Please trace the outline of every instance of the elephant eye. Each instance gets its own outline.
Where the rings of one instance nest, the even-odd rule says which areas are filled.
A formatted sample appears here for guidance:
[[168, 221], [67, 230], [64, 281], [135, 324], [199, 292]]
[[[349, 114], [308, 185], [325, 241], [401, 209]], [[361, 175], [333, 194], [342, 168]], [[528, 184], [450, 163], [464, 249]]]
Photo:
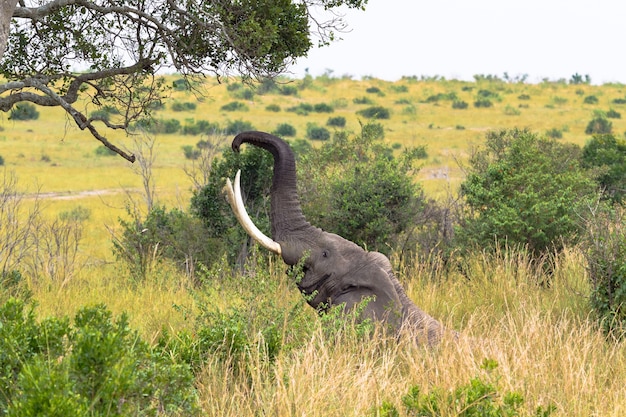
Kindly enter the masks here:
[[327, 250], [323, 250], [322, 253], [322, 257], [327, 258], [329, 254]]

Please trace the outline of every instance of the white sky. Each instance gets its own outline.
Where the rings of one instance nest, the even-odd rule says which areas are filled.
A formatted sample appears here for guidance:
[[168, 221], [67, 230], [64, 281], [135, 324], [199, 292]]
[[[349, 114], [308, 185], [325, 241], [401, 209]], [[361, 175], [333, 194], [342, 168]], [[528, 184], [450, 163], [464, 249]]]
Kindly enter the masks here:
[[394, 81], [404, 75], [429, 76], [439, 75], [449, 79], [472, 80], [475, 74], [490, 74], [502, 77], [505, 71], [512, 77], [528, 74], [527, 82], [539, 82], [545, 78], [552, 80], [563, 78], [569, 80], [573, 74], [590, 75], [593, 84], [612, 82], [626, 83], [626, 0], [370, 0], [365, 11], [347, 11], [345, 18], [351, 31], [341, 35], [342, 40], [323, 48], [310, 51], [309, 56], [290, 68], [293, 76], [302, 77], [307, 67], [310, 75], [318, 76], [331, 69], [334, 76], [351, 75], [356, 78], [368, 76]]

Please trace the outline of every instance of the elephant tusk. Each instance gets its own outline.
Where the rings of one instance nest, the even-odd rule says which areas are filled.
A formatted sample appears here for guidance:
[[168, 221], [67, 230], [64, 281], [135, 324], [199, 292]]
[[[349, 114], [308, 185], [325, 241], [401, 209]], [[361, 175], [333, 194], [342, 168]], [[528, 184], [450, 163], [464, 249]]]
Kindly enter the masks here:
[[240, 178], [240, 169], [235, 176], [234, 190], [230, 179], [228, 179], [224, 189], [226, 191], [229, 202], [233, 211], [239, 222], [246, 232], [255, 240], [264, 247], [269, 250], [280, 255], [281, 253], [281, 248], [279, 244], [261, 232], [256, 226], [250, 218], [246, 210], [241, 193]]

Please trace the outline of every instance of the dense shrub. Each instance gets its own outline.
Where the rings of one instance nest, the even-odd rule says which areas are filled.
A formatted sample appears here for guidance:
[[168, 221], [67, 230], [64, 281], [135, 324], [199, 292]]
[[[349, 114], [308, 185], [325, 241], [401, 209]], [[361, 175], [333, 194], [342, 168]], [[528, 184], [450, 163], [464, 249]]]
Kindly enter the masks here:
[[372, 87], [368, 87], [366, 90], [367, 93], [371, 94], [375, 94], [379, 96], [383, 96], [385, 95], [379, 87], [373, 86]]
[[534, 259], [540, 259], [563, 248], [565, 244], [575, 242], [580, 228], [579, 216], [588, 203], [595, 197], [594, 184], [577, 162], [581, 150], [576, 146], [540, 138], [529, 131], [515, 129], [488, 133], [485, 147], [471, 156], [467, 176], [461, 187], [461, 194], [465, 199], [468, 210], [467, 215], [456, 230], [457, 245], [461, 248], [502, 249], [518, 246], [525, 247]]
[[18, 103], [11, 109], [9, 117], [10, 120], [35, 120], [39, 118], [39, 112], [37, 111], [35, 106], [29, 103]]
[[265, 110], [267, 111], [274, 112], [279, 112], [281, 111], [281, 107], [279, 105], [275, 104], [271, 104], [267, 106], [266, 106]]
[[[191, 317], [193, 327], [190, 332], [185, 331], [175, 334], [163, 333], [157, 343], [161, 349], [172, 355], [176, 362], [186, 362], [195, 372], [202, 372], [205, 364], [218, 362], [226, 368], [235, 371], [235, 375], [249, 375], [249, 372], [258, 372], [258, 362], [251, 360], [251, 355], [257, 355], [264, 365], [271, 365], [281, 352], [300, 347], [309, 340], [318, 322], [311, 317], [312, 310], [303, 307], [304, 299], [296, 295], [292, 298], [277, 297], [276, 294], [283, 293], [286, 277], [279, 279], [269, 273], [266, 256], [258, 256], [257, 261], [262, 264], [251, 274], [244, 279], [238, 273], [235, 280], [223, 272], [230, 267], [223, 264], [205, 272], [202, 281], [211, 286], [210, 291], [197, 291], [195, 296], [199, 312], [195, 317]], [[229, 301], [226, 307], [214, 300], [227, 296]]]
[[296, 128], [291, 125], [287, 123], [283, 123], [278, 125], [276, 129], [274, 130], [273, 134], [280, 137], [292, 137], [296, 135]]
[[247, 255], [249, 240], [246, 234], [237, 222], [228, 203], [222, 193], [226, 178], [234, 178], [237, 170], [241, 168], [241, 182], [245, 185], [243, 190], [248, 213], [258, 227], [269, 236], [269, 222], [268, 211], [265, 205], [267, 201], [272, 181], [273, 158], [271, 154], [263, 149], [252, 146], [246, 146], [241, 153], [225, 152], [221, 159], [216, 159], [211, 166], [207, 184], [193, 194], [191, 201], [191, 212], [201, 219], [206, 229], [205, 238], [210, 239], [220, 239], [222, 250], [219, 254], [226, 253], [231, 263], [244, 262]]
[[612, 103], [617, 104], [626, 104], [626, 98], [617, 98], [613, 100], [612, 99]]
[[600, 115], [595, 117], [588, 124], [584, 132], [589, 135], [598, 134], [608, 134], [612, 133], [612, 123], [605, 117]]
[[201, 150], [194, 147], [195, 146], [189, 145], [185, 145], [182, 147], [184, 155], [186, 159], [195, 160], [199, 158], [201, 153]]
[[318, 103], [313, 106], [313, 110], [318, 113], [330, 113], [334, 112], [334, 108], [331, 106], [325, 103]]
[[372, 106], [358, 111], [357, 110], [357, 114], [369, 119], [390, 119], [390, 112], [387, 108], [380, 106]]
[[402, 236], [410, 229], [417, 234], [418, 225], [424, 224], [417, 220], [424, 212], [425, 201], [421, 189], [412, 179], [415, 173], [413, 165], [419, 153], [409, 149], [395, 158], [393, 148], [384, 142], [382, 124], [363, 124], [360, 135], [353, 138], [342, 132], [335, 135], [333, 139], [310, 151], [299, 160], [299, 187], [305, 213], [312, 224], [341, 235], [359, 244], [365, 245], [370, 249], [387, 253], [398, 244]]
[[529, 94], [522, 94], [518, 96], [518, 99], [521, 100], [530, 100], [530, 98], [531, 98]]
[[116, 318], [103, 306], [83, 308], [76, 315], [72, 325], [67, 317], [45, 319], [38, 322], [33, 309], [16, 300], [10, 300], [0, 307], [0, 398], [0, 414], [8, 416], [99, 416], [198, 415], [199, 411], [196, 400], [192, 374], [188, 365], [174, 360], [157, 348], [152, 348], [130, 329], [126, 315]]
[[149, 133], [156, 134], [173, 134], [179, 131], [181, 127], [180, 121], [176, 119], [157, 119], [145, 118], [137, 121], [132, 128], [132, 130], [142, 130]]
[[247, 131], [255, 130], [255, 129], [251, 122], [246, 121], [242, 120], [235, 120], [233, 121], [229, 121], [225, 129], [225, 134], [230, 135], [235, 135], [242, 132]]
[[165, 207], [156, 206], [144, 218], [138, 213], [130, 212], [130, 220], [120, 219], [121, 234], [113, 239], [113, 251], [118, 260], [127, 266], [132, 276], [139, 281], [144, 279], [160, 261], [167, 259], [194, 279], [196, 267], [200, 264], [207, 266], [220, 259], [223, 252], [222, 241], [214, 238], [204, 226], [203, 222], [196, 217], [177, 209], [167, 211]]
[[408, 92], [408, 87], [405, 85], [404, 84], [398, 85], [393, 84], [390, 88], [396, 93], [404, 93]]
[[243, 100], [249, 100], [247, 101], [253, 100], [255, 93], [252, 89], [248, 88], [244, 88], [244, 89], [237, 90], [233, 95], [235, 98]]
[[617, 119], [621, 118], [621, 114], [618, 112], [612, 109], [611, 108], [608, 112], [607, 110], [606, 117], [609, 118], [613, 118]]
[[454, 101], [458, 99], [457, 95], [454, 91], [449, 93], [439, 93], [435, 95], [432, 95], [426, 98], [425, 102], [428, 103], [433, 103], [446, 100], [447, 101]]
[[493, 103], [490, 100], [485, 98], [486, 99], [477, 99], [474, 103], [474, 107], [479, 108], [487, 108], [492, 107]]
[[5, 162], [3, 157], [0, 155], [0, 166], [4, 166]]
[[353, 99], [353, 103], [356, 104], [373, 104], [373, 101], [369, 98], [364, 96], [364, 97], [357, 98], [359, 97]]
[[205, 120], [201, 120], [195, 121], [191, 120], [191, 121], [184, 125], [181, 132], [185, 135], [199, 135], [203, 134], [207, 135], [214, 134], [220, 131], [219, 125], [217, 122], [213, 123]]
[[307, 115], [314, 110], [312, 105], [308, 103], [301, 103], [296, 106], [291, 107], [286, 110], [286, 111], [291, 112], [293, 112], [299, 115]]
[[333, 117], [329, 118], [326, 124], [328, 126], [338, 127], [342, 128], [346, 126], [346, 121], [345, 117], [341, 116], [336, 116], [338, 117]]
[[113, 156], [117, 155], [117, 153], [103, 145], [96, 147], [95, 152], [96, 155], [101, 156]]
[[191, 87], [189, 81], [183, 78], [175, 79], [172, 83], [172, 88], [177, 91], [187, 91], [191, 89]]
[[297, 96], [299, 91], [297, 87], [293, 85], [282, 85], [280, 89], [280, 93], [281, 95], [290, 96]]
[[613, 209], [594, 210], [586, 225], [585, 253], [591, 288], [590, 303], [596, 313], [602, 328], [607, 333], [619, 338], [626, 336], [626, 214], [623, 207], [618, 206]]
[[192, 111], [196, 109], [196, 104], [192, 102], [180, 102], [176, 101], [172, 104], [171, 108], [172, 110], [177, 112], [184, 111]]
[[597, 97], [593, 95], [589, 95], [591, 96], [587, 96], [583, 99], [583, 103], [588, 104], [597, 104], [599, 101]]
[[467, 109], [468, 107], [468, 103], [464, 101], [460, 100], [455, 100], [454, 102], [453, 100], [452, 107], [454, 109]]
[[318, 126], [313, 123], [307, 123], [307, 128], [306, 137], [311, 140], [325, 141], [330, 139], [331, 135], [329, 130], [323, 127]]
[[626, 141], [622, 138], [618, 138], [613, 135], [607, 134], [602, 135], [594, 135], [586, 144], [583, 148], [581, 159], [583, 167], [593, 169], [595, 178], [602, 190], [605, 197], [615, 202], [623, 202], [626, 195]]
[[222, 106], [221, 106], [220, 110], [225, 111], [247, 111], [249, 110], [248, 106], [243, 103], [238, 101], [234, 101], [229, 103]]
[[555, 128], [553, 128], [546, 131], [546, 136], [553, 139], [560, 139], [563, 137], [563, 133], [561, 129]]
[[110, 116], [111, 114], [107, 111], [103, 109], [99, 109], [90, 113], [89, 117], [92, 119], [97, 120], [110, 121]]

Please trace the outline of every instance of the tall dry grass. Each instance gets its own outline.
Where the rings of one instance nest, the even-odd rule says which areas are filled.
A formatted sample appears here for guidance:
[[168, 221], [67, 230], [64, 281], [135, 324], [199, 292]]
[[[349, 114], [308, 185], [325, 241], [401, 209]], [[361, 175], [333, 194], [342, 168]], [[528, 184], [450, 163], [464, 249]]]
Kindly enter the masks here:
[[[519, 392], [524, 398], [524, 415], [532, 415], [538, 406], [555, 405], [555, 416], [622, 416], [626, 411], [626, 343], [607, 339], [598, 329], [587, 307], [585, 296], [585, 279], [579, 252], [571, 249], [560, 257], [551, 287], [537, 286], [537, 272], [524, 256], [493, 257], [479, 256], [473, 259], [469, 277], [459, 275], [422, 279], [419, 274], [405, 276], [410, 295], [422, 307], [461, 332], [460, 340], [445, 340], [438, 348], [430, 350], [417, 346], [407, 336], [399, 340], [385, 338], [359, 339], [349, 332], [331, 337], [320, 328], [313, 332], [305, 344], [297, 349], [284, 350], [271, 365], [260, 350], [247, 353], [248, 368], [235, 370], [216, 359], [209, 359], [197, 380], [201, 404], [206, 415], [235, 416], [271, 415], [276, 416], [352, 416], [375, 415], [383, 401], [391, 403], [405, 416], [401, 398], [416, 384], [424, 393], [442, 389], [444, 397], [476, 377], [497, 382], [500, 394], [511, 391]], [[491, 373], [481, 368], [485, 359], [495, 360], [499, 366]], [[457, 415], [458, 409], [444, 407], [443, 416]]]

